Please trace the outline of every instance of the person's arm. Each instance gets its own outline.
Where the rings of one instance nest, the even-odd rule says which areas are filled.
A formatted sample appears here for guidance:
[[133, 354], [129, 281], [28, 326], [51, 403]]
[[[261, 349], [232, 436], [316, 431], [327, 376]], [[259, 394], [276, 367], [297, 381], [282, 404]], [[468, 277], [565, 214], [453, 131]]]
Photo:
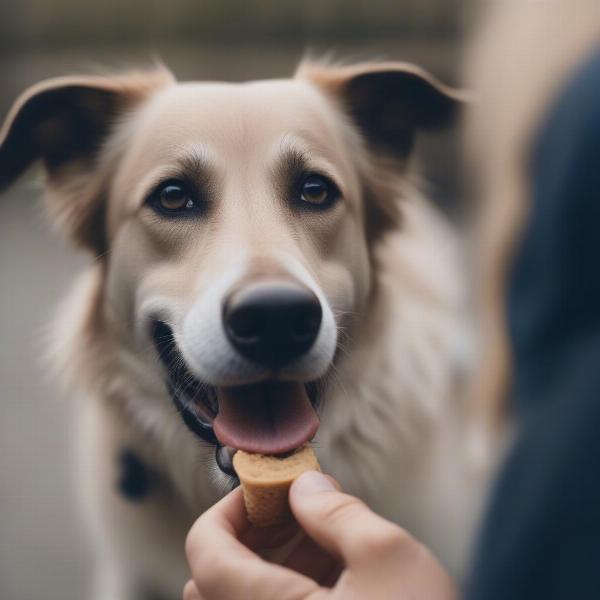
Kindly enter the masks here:
[[235, 598], [251, 598], [255, 600], [283, 600], [368, 598], [372, 600], [406, 598], [437, 600], [453, 600], [458, 596], [453, 582], [429, 551], [402, 529], [378, 516], [358, 499], [339, 491], [329, 477], [313, 471], [303, 474], [293, 485], [290, 491], [291, 508], [300, 527], [306, 533], [281, 564], [273, 564], [259, 557], [258, 552], [272, 544], [274, 535], [280, 543], [295, 533], [289, 527], [277, 530], [262, 531], [251, 526], [247, 520], [241, 490], [236, 489], [199, 518], [188, 535], [186, 550], [192, 577], [184, 589], [183, 600], [229, 600]]
[[596, 52], [565, 85], [543, 122], [532, 149], [529, 165], [531, 208], [523, 235], [516, 251], [510, 280], [509, 299], [510, 333], [514, 355], [513, 402], [519, 426], [516, 442], [502, 470], [478, 545], [467, 595], [468, 600], [575, 599], [600, 598], [600, 141], [600, 52]]

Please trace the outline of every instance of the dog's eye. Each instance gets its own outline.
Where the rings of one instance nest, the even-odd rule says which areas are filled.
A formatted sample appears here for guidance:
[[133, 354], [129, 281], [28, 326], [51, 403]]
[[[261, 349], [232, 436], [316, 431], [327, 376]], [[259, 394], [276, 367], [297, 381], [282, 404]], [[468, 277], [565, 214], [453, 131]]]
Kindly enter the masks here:
[[303, 180], [301, 188], [301, 200], [311, 205], [321, 207], [325, 207], [331, 204], [336, 199], [339, 194], [334, 184], [324, 177], [319, 175], [309, 175]]
[[195, 201], [188, 190], [186, 185], [181, 182], [175, 181], [169, 181], [160, 186], [156, 191], [151, 198], [151, 202], [156, 209], [164, 213], [183, 213], [194, 209], [196, 205]]

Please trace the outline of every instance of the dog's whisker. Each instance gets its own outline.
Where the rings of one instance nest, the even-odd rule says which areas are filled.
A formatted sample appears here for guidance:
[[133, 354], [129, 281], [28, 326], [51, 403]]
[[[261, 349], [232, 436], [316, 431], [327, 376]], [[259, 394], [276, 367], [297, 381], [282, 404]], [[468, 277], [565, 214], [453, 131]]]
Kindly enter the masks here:
[[112, 253], [112, 248], [109, 247], [104, 251], [94, 256], [92, 260], [93, 263], [96, 264], [100, 263], [101, 261]]
[[[338, 340], [336, 351], [339, 351], [340, 354], [347, 358], [351, 358], [351, 350], [340, 340]], [[352, 345], [349, 342], [348, 346]]]
[[335, 384], [339, 386], [342, 392], [345, 397], [349, 397], [349, 395], [342, 380], [341, 373], [340, 375], [339, 370], [336, 365], [332, 363], [330, 371], [331, 376], [335, 380]]
[[340, 310], [332, 309], [332, 311], [335, 317], [339, 317], [352, 316], [356, 314], [355, 311], [349, 310]]

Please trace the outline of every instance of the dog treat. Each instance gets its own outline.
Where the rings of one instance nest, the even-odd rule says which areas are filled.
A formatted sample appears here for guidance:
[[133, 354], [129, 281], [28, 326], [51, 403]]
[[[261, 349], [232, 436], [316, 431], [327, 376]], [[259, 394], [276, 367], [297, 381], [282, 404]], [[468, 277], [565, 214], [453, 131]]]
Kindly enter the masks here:
[[282, 456], [270, 456], [237, 451], [233, 460], [234, 467], [242, 485], [243, 495], [249, 521], [258, 527], [263, 527], [281, 524], [291, 517], [288, 499], [288, 491], [293, 481], [303, 472], [309, 470], [321, 470], [311, 446], [305, 445], [289, 454]]

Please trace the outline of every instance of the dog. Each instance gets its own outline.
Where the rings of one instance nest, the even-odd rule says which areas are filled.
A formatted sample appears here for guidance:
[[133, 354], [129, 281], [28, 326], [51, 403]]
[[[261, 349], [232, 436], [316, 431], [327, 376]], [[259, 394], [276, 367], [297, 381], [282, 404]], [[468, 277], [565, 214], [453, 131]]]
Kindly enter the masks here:
[[480, 495], [463, 448], [468, 416], [460, 392], [464, 281], [456, 233], [419, 190], [412, 152], [417, 132], [445, 128], [456, 118], [466, 97], [416, 66], [395, 61], [340, 65], [303, 61], [292, 79], [240, 83], [178, 83], [166, 67], [112, 76], [58, 78], [31, 87], [14, 103], [0, 136], [0, 189], [5, 189], [33, 163], [42, 161], [46, 175], [46, 203], [51, 219], [73, 243], [94, 258], [62, 305], [53, 337], [55, 366], [78, 414], [80, 480], [98, 553], [94, 599], [177, 598], [187, 578], [183, 549], [185, 536], [194, 519], [236, 484], [231, 458], [236, 449], [282, 454], [312, 440], [323, 470], [335, 476], [344, 488], [424, 541], [455, 574], [464, 562]]

